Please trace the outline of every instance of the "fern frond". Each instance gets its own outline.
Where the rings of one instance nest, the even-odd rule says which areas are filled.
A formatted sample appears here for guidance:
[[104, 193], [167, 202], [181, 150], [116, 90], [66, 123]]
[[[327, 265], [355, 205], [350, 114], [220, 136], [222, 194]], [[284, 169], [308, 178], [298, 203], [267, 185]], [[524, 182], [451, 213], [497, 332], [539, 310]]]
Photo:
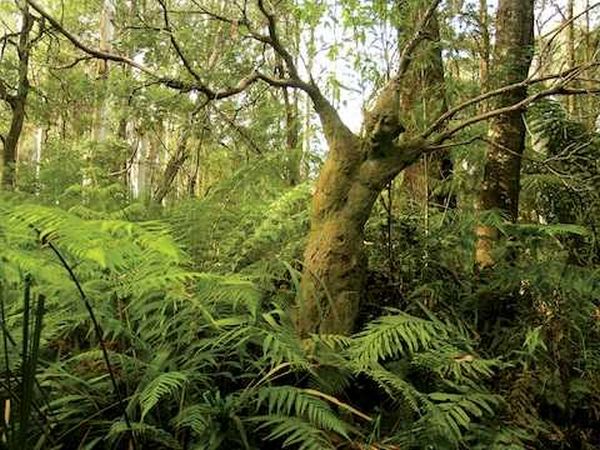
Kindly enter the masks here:
[[436, 342], [447, 337], [446, 330], [437, 323], [412, 316], [401, 311], [396, 314], [383, 316], [368, 324], [365, 330], [356, 335], [349, 350], [350, 354], [356, 361], [359, 366], [367, 366], [373, 363], [406, 354], [413, 354], [421, 350], [429, 348]]
[[188, 383], [188, 375], [181, 372], [167, 372], [159, 375], [150, 382], [143, 390], [140, 394], [140, 405], [142, 410], [141, 414], [142, 420], [152, 408], [156, 406], [160, 400], [167, 396], [173, 396]]

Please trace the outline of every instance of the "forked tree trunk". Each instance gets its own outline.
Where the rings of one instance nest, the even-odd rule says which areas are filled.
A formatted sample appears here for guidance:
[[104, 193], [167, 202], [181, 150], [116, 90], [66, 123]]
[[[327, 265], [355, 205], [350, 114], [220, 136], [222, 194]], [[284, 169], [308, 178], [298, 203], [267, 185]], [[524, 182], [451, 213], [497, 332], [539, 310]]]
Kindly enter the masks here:
[[311, 227], [305, 252], [300, 298], [295, 316], [296, 329], [301, 337], [312, 333], [351, 333], [359, 310], [360, 298], [364, 290], [366, 262], [363, 249], [364, 227], [378, 196], [387, 184], [402, 170], [417, 160], [421, 151], [421, 142], [417, 140], [403, 143], [393, 142], [404, 130], [398, 119], [399, 86], [392, 81], [380, 95], [377, 103], [366, 120], [364, 137], [357, 137], [343, 124], [330, 104], [316, 90], [310, 93], [311, 99], [320, 118], [329, 148], [328, 157], [320, 172], [312, 202]]
[[[524, 148], [525, 130], [523, 111], [516, 110], [495, 117], [491, 122], [488, 135], [489, 143], [479, 207], [481, 211], [498, 210], [511, 222], [515, 222], [518, 217], [521, 160]], [[527, 78], [532, 59], [533, 49], [534, 0], [501, 0], [498, 9], [496, 27], [496, 43], [494, 51], [494, 66], [498, 72], [489, 75], [493, 81], [493, 88], [520, 82]], [[498, 230], [488, 226], [478, 226], [477, 233], [476, 261], [481, 268], [494, 265], [494, 245], [498, 238]], [[525, 98], [527, 94], [526, 88], [513, 90], [498, 97], [494, 106], [500, 108], [516, 104]]]

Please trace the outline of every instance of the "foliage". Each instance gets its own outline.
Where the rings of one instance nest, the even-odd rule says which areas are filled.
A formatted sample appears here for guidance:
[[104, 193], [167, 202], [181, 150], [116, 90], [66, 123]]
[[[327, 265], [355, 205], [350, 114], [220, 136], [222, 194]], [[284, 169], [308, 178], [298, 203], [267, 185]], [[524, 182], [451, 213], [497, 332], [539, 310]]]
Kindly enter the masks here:
[[[421, 318], [393, 310], [354, 336], [316, 336], [302, 342], [294, 334], [286, 314], [251, 283], [238, 276], [196, 272], [186, 267], [188, 259], [169, 236], [168, 226], [157, 222], [128, 222], [112, 219], [84, 219], [62, 210], [4, 198], [2, 212], [3, 299], [6, 306], [6, 335], [17, 342], [28, 338], [18, 331], [24, 313], [18, 298], [29, 276], [33, 295], [47, 299], [36, 378], [40, 382], [34, 392], [32, 422], [42, 420], [48, 424], [29, 429], [27, 446], [47, 442], [101, 449], [109, 441], [126, 445], [134, 438], [137, 445], [176, 448], [193, 445], [199, 448], [267, 448], [259, 442], [272, 442], [273, 448], [327, 449], [354, 442], [407, 442], [422, 431], [424, 438], [454, 445], [462, 441], [476, 422], [493, 414], [500, 401], [484, 385], [498, 362], [477, 357], [459, 359], [458, 353], [473, 348], [470, 334], [427, 313]], [[98, 336], [65, 268], [50, 250], [50, 243], [60, 250], [85, 292], [103, 329]], [[98, 344], [106, 347], [119, 390], [126, 394], [124, 404], [120, 406]], [[11, 367], [21, 358], [16, 346], [5, 341], [4, 353], [10, 357]], [[397, 407], [389, 413], [372, 404], [373, 395]], [[429, 378], [429, 383], [420, 385], [418, 375]], [[133, 429], [123, 421], [125, 411]], [[25, 407], [19, 401], [14, 408]]]

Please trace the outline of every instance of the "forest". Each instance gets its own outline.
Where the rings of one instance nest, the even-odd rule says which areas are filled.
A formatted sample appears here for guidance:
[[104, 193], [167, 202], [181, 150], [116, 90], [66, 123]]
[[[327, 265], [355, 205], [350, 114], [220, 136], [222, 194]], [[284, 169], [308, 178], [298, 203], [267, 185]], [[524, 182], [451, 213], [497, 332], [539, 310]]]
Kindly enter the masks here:
[[600, 4], [589, 0], [0, 0], [0, 450], [178, 449], [183, 450], [543, 450], [600, 449]]

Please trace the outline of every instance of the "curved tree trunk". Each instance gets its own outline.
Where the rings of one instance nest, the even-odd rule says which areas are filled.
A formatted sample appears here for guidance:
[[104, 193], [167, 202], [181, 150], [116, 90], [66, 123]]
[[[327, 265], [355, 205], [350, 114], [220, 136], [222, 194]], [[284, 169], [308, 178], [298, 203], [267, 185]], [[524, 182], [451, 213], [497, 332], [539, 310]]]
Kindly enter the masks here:
[[[325, 98], [314, 82], [303, 85], [321, 122], [329, 150], [327, 158], [320, 172], [312, 202], [311, 227], [305, 252], [302, 281], [294, 319], [297, 333], [303, 337], [313, 333], [349, 334], [353, 331], [365, 285], [366, 262], [363, 245], [364, 228], [377, 198], [386, 185], [407, 167], [415, 163], [424, 152], [426, 140], [418, 134], [414, 137], [401, 136], [406, 130], [401, 121], [401, 100], [402, 85], [415, 49], [423, 38], [424, 33], [418, 32], [407, 43], [402, 52], [397, 73], [378, 94], [373, 108], [365, 115], [363, 136], [355, 136], [341, 120], [336, 110]], [[424, 16], [419, 31], [426, 28], [441, 0], [433, 0]], [[295, 65], [288, 63], [294, 73]]]
[[398, 85], [393, 80], [379, 96], [377, 103], [366, 120], [366, 137], [357, 137], [344, 125], [331, 105], [323, 99], [319, 91], [311, 91], [311, 97], [322, 123], [329, 147], [329, 154], [320, 174], [313, 197], [311, 217], [311, 228], [305, 253], [300, 296], [295, 317], [296, 330], [302, 337], [312, 333], [337, 333], [346, 334], [352, 332], [364, 289], [366, 262], [363, 250], [364, 226], [381, 191], [399, 172], [416, 161], [421, 154], [422, 142], [418, 139], [406, 142], [395, 141], [404, 130], [398, 119]]
[[[525, 138], [525, 127], [522, 110], [515, 110], [495, 117], [491, 122], [488, 135], [489, 144], [482, 188], [480, 195], [479, 206], [481, 211], [497, 210], [504, 214], [508, 221], [516, 222], [518, 215], [518, 208], [520, 185], [520, 170]], [[493, 88], [520, 82], [527, 78], [533, 55], [534, 19], [534, 0], [500, 0], [496, 22], [496, 43], [494, 51], [494, 66], [498, 72], [489, 75], [493, 81]], [[481, 267], [488, 267], [494, 264], [494, 244], [498, 238], [498, 231], [494, 228], [480, 225], [477, 229], [478, 240], [476, 250], [476, 262]], [[494, 106], [500, 108], [515, 104], [526, 98], [527, 94], [526, 88], [513, 90], [498, 97]]]

